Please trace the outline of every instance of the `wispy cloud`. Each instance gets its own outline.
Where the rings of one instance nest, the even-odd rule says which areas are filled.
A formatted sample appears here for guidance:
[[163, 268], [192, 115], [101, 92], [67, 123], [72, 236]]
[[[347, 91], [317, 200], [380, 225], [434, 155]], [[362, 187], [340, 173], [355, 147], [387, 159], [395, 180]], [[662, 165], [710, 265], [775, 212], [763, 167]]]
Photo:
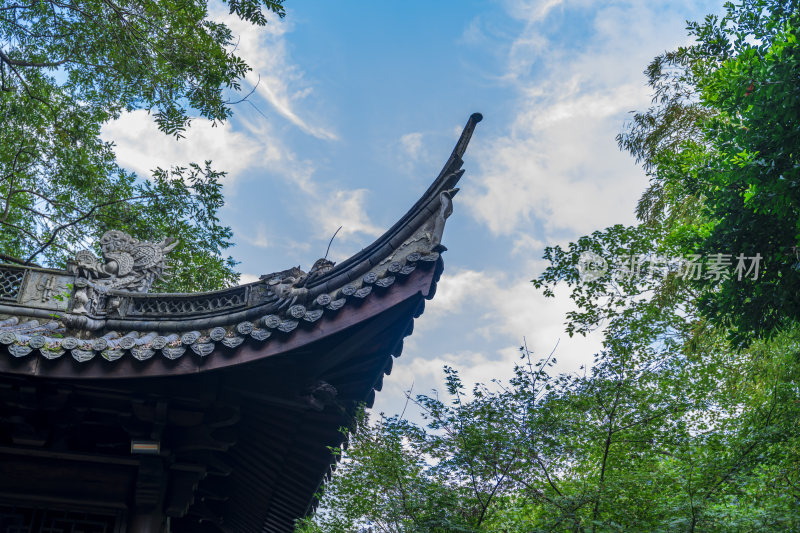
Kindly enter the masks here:
[[545, 19], [550, 12], [555, 8], [565, 3], [565, 0], [508, 0], [505, 4], [507, 9], [512, 16], [519, 19], [524, 20], [530, 23], [540, 22]]
[[[159, 132], [151, 116], [141, 110], [124, 114], [117, 120], [106, 125], [103, 130], [103, 138], [115, 142], [119, 164], [146, 177], [156, 166], [167, 167], [211, 160], [215, 169], [227, 171], [226, 194], [232, 198], [244, 173], [256, 172], [283, 180], [292, 187], [286, 188], [301, 196], [300, 205], [305, 219], [312, 221], [315, 233], [304, 238], [328, 239], [339, 225], [344, 226], [336, 239], [345, 241], [377, 236], [382, 232], [370, 219], [367, 210], [368, 191], [364, 189], [351, 189], [316, 179], [317, 168], [314, 162], [301, 158], [281, 139], [271, 121], [259, 116], [238, 119], [236, 130], [229, 122], [215, 127], [206, 119], [194, 119], [184, 139], [177, 140]], [[267, 235], [266, 224], [257, 220], [246, 227], [236, 228], [236, 238], [243, 243], [260, 248], [276, 246], [282, 248], [293, 246], [293, 240], [284, 238], [272, 239]], [[290, 201], [288, 194], [275, 201]]]
[[334, 191], [325, 198], [323, 203], [315, 206], [315, 217], [321, 236], [332, 235], [341, 226], [342, 228], [337, 237], [346, 238], [351, 235], [362, 234], [369, 236], [377, 236], [383, 233], [381, 229], [369, 221], [365, 208], [366, 200], [369, 191], [362, 189], [350, 190], [342, 189]]
[[339, 137], [328, 128], [312, 123], [297, 106], [314, 91], [301, 68], [292, 63], [286, 44], [286, 34], [291, 31], [291, 22], [270, 15], [268, 24], [261, 27], [253, 25], [241, 20], [237, 17], [220, 11], [215, 14], [215, 18], [225, 23], [238, 37], [236, 52], [253, 70], [247, 74], [246, 79], [255, 89], [279, 114], [306, 133], [323, 140], [335, 140]]
[[[514, 1], [507, 4], [510, 14], [525, 24], [510, 46], [505, 69], [497, 77], [512, 86], [517, 95], [516, 112], [510, 127], [504, 134], [482, 141], [473, 153], [480, 165], [480, 172], [466, 177], [483, 192], [464, 197], [473, 215], [497, 235], [519, 235], [532, 232], [531, 227], [543, 228], [545, 234], [532, 235], [534, 239], [546, 241], [563, 234], [578, 235], [615, 223], [632, 223], [635, 201], [645, 185], [644, 175], [627, 155], [619, 152], [614, 137], [621, 129], [628, 111], [649, 105], [649, 95], [641, 72], [655, 55], [681, 41], [684, 25], [682, 16], [666, 7], [631, 1], [612, 4], [588, 4], [580, 0], [530, 2]], [[579, 12], [591, 21], [580, 42], [564, 39], [552, 41], [543, 36], [559, 31], [553, 24], [571, 24], [569, 16], [554, 19], [554, 13], [563, 9]]]
[[419, 132], [413, 132], [401, 136], [400, 141], [400, 145], [407, 155], [413, 160], [418, 160], [422, 154], [423, 146], [422, 139], [423, 141], [423, 134]]
[[250, 228], [244, 231], [237, 231], [237, 235], [244, 241], [255, 247], [263, 249], [270, 247], [271, 243], [271, 239], [268, 238], [266, 224], [262, 222], [256, 224], [254, 228]]

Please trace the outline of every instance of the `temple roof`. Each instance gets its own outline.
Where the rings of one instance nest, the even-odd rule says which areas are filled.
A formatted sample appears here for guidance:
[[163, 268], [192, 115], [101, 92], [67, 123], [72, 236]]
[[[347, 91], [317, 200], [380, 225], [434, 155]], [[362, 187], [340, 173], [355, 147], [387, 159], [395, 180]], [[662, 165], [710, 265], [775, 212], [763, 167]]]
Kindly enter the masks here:
[[[370, 406], [404, 344], [442, 272], [442, 234], [461, 175], [462, 157], [480, 115], [471, 116], [452, 154], [431, 186], [401, 219], [373, 243], [338, 265], [319, 259], [307, 273], [296, 267], [263, 276], [260, 281], [214, 292], [187, 294], [153, 294], [146, 291], [163, 272], [173, 241], [140, 242], [121, 232], [108, 232], [100, 242], [101, 257], [80, 251], [65, 270], [0, 265], [0, 468], [0, 500], [7, 494], [29, 503], [39, 498], [69, 506], [86, 505], [126, 514], [160, 507], [171, 520], [173, 533], [224, 532], [238, 533], [291, 532], [296, 519], [312, 511], [318, 487], [334, 469], [339, 456], [334, 450], [347, 442], [343, 428], [352, 424], [359, 404]], [[157, 461], [131, 454], [136, 439], [159, 447]]]
[[[19, 358], [38, 356], [51, 362], [68, 354], [78, 363], [86, 364], [98, 358], [112, 363], [126, 356], [142, 362], [158, 356], [174, 361], [187, 355], [205, 358], [219, 348], [235, 349], [246, 341], [256, 346], [265, 345], [278, 338], [285, 339], [299, 329], [312, 328], [317, 322], [330, 320], [343, 309], [359, 306], [371, 296], [390, 291], [395, 284], [402, 285], [416, 269], [432, 269], [439, 259], [439, 252], [422, 253], [413, 251], [369, 270], [352, 281], [348, 278], [341, 287], [320, 293], [299, 303], [280, 308], [275, 304], [259, 305], [265, 294], [271, 299], [275, 298], [264, 281], [220, 291], [200, 294], [158, 294], [126, 295], [132, 317], [114, 318], [105, 321], [110, 327], [91, 329], [82, 327], [76, 317], [52, 312], [47, 318], [31, 312], [37, 308], [20, 308], [18, 314], [7, 313], [0, 315], [0, 342], [12, 357]], [[17, 274], [19, 270], [2, 265], [0, 275]], [[35, 280], [39, 274], [62, 276], [29, 269], [26, 274]], [[38, 365], [32, 372], [38, 374]]]

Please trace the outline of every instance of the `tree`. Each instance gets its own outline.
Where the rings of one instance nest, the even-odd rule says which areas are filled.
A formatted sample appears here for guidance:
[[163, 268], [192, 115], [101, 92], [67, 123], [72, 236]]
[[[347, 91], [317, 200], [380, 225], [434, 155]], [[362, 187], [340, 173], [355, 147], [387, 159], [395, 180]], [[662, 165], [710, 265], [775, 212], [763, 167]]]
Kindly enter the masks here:
[[[749, 358], [720, 352], [717, 357], [687, 359], [676, 353], [664, 359], [610, 345], [597, 358], [593, 367], [582, 374], [551, 376], [552, 355], [534, 362], [525, 348], [514, 379], [504, 384], [476, 385], [469, 399], [456, 371], [446, 368], [448, 400], [422, 394], [414, 400], [429, 421], [425, 428], [398, 417], [382, 418], [374, 425], [360, 420], [334, 478], [325, 486], [321, 512], [301, 523], [297, 530], [304, 533], [364, 531], [401, 532], [472, 532], [543, 531], [584, 532], [631, 531], [788, 531], [800, 526], [798, 507], [798, 437], [795, 426], [800, 414], [790, 385], [799, 371], [796, 333], [780, 340], [796, 347], [789, 351], [763, 346]], [[750, 380], [752, 370], [759, 371], [766, 381]]]
[[661, 337], [658, 319], [641, 312], [622, 313], [610, 319], [603, 351], [596, 356], [593, 366], [578, 374], [551, 376], [554, 354], [535, 361], [523, 345], [514, 378], [508, 383], [476, 384], [469, 396], [456, 371], [445, 367], [447, 399], [422, 394], [413, 400], [428, 421], [425, 428], [398, 417], [382, 418], [374, 425], [360, 419], [334, 478], [324, 487], [321, 512], [298, 525], [298, 532], [317, 533], [355, 531], [408, 532], [482, 531], [581, 532], [640, 531], [674, 532], [787, 531], [799, 528], [800, 436], [795, 428], [800, 416], [795, 383], [800, 374], [800, 331], [779, 335], [775, 342], [757, 341], [746, 353], [730, 350], [723, 334], [709, 334], [697, 340], [692, 353], [653, 341]]
[[[99, 137], [101, 126], [126, 111], [145, 109], [152, 114], [161, 131], [179, 138], [189, 125], [193, 113], [219, 123], [232, 115], [229, 93], [240, 90], [240, 79], [250, 68], [235, 54], [234, 37], [225, 25], [210, 19], [206, 2], [73, 0], [22, 3], [7, 0], [0, 4], [0, 190], [0, 210], [0, 249], [3, 259], [28, 264], [62, 265], [70, 253], [95, 241], [106, 229], [122, 229], [141, 239], [157, 239], [176, 232], [182, 243], [174, 253], [174, 278], [158, 287], [162, 290], [196, 290], [217, 288], [236, 283], [235, 262], [221, 254], [230, 246], [231, 229], [220, 224], [216, 214], [223, 201], [219, 172], [206, 162], [185, 168], [155, 169], [150, 179], [139, 179], [118, 166], [111, 146]], [[229, 0], [229, 11], [258, 26], [267, 23], [265, 11], [284, 16], [282, 0]]]
[[800, 93], [796, 80], [800, 74], [800, 49], [797, 41], [800, 13], [795, 2], [750, 0], [739, 5], [727, 4], [727, 15], [688, 26], [698, 43], [656, 58], [646, 73], [655, 92], [653, 109], [635, 115], [630, 128], [617, 138], [621, 147], [630, 151], [651, 175], [651, 185], [640, 201], [638, 214], [646, 223], [663, 223], [671, 240], [681, 243], [684, 252], [706, 258], [722, 254], [735, 265], [737, 256], [761, 257], [758, 278], [697, 279], [699, 309], [706, 318], [726, 329], [739, 346], [788, 327], [800, 318], [800, 262], [798, 253], [800, 206], [798, 152]]

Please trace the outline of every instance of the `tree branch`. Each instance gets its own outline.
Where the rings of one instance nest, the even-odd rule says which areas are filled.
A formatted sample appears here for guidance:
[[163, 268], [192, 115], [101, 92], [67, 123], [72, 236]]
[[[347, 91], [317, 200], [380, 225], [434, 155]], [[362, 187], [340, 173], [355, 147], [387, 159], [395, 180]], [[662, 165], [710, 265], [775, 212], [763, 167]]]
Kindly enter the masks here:
[[27, 263], [31, 262], [35, 257], [41, 253], [54, 242], [57, 235], [60, 231], [75, 225], [84, 220], [91, 217], [98, 209], [121, 203], [149, 197], [145, 195], [146, 196], [141, 196], [115, 200], [94, 205], [81, 216], [67, 223], [61, 225], [54, 229], [49, 239], [35, 251], [30, 255], [26, 262]]
[[10, 66], [23, 67], [51, 68], [55, 68], [68, 62], [70, 58], [66, 58], [58, 61], [50, 62], [36, 62], [12, 59], [1, 50], [0, 51], [0, 59]]

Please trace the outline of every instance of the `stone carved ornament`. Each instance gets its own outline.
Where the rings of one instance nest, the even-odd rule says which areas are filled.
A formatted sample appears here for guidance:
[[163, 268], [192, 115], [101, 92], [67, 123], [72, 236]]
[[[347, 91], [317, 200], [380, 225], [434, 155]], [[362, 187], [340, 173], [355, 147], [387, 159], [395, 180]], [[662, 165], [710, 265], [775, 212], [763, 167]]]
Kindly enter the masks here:
[[108, 291], [117, 290], [146, 293], [155, 281], [164, 277], [167, 269], [165, 256], [179, 243], [176, 239], [166, 238], [159, 242], [140, 241], [119, 230], [112, 230], [105, 233], [100, 240], [102, 259], [98, 258], [89, 250], [78, 251], [74, 258], [68, 262], [68, 270], [77, 276], [73, 312], [78, 314], [95, 313], [116, 309], [119, 304], [119, 298], [107, 298]]
[[267, 284], [278, 300], [278, 309], [286, 308], [298, 303], [304, 303], [307, 297], [308, 291], [305, 285], [309, 282], [327, 273], [334, 267], [335, 263], [330, 261], [325, 258], [321, 258], [316, 261], [308, 273], [296, 267], [280, 272], [261, 276], [260, 279]]

